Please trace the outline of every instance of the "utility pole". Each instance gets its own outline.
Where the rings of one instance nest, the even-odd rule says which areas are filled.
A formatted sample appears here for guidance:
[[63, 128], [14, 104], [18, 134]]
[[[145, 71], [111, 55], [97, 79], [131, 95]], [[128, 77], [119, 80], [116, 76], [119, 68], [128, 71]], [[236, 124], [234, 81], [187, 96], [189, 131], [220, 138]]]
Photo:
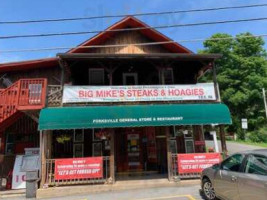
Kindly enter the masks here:
[[266, 89], [262, 88], [263, 93], [263, 97], [265, 109], [266, 117], [267, 119], [267, 106], [266, 99], [265, 90]]

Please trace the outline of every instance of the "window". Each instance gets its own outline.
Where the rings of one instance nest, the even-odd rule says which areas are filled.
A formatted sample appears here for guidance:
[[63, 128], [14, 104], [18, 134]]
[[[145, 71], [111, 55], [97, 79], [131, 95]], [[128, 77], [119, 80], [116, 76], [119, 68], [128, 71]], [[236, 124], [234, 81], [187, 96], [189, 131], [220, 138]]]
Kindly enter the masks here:
[[242, 164], [242, 163], [244, 156], [240, 154], [236, 154], [232, 156], [226, 160], [222, 163], [222, 169], [224, 170], [237, 172], [239, 171]]
[[42, 88], [42, 84], [29, 84], [29, 103], [32, 104], [39, 104], [41, 102]]
[[185, 147], [186, 153], [194, 153], [195, 152], [194, 147], [194, 140], [192, 139], [185, 139]]
[[172, 84], [174, 83], [173, 70], [172, 68], [165, 68], [167, 69], [162, 69], [161, 74], [161, 83], [166, 84]]
[[84, 147], [84, 145], [82, 144], [74, 144], [73, 147], [73, 157], [76, 158], [83, 157], [84, 156], [83, 153], [84, 149], [83, 151]]
[[137, 73], [123, 73], [123, 84], [126, 85], [137, 85], [138, 83], [138, 78]]
[[267, 176], [267, 157], [262, 156], [258, 155], [250, 155], [247, 160], [245, 168], [245, 172], [251, 174], [263, 175]]
[[89, 69], [89, 85], [104, 85], [104, 69]]

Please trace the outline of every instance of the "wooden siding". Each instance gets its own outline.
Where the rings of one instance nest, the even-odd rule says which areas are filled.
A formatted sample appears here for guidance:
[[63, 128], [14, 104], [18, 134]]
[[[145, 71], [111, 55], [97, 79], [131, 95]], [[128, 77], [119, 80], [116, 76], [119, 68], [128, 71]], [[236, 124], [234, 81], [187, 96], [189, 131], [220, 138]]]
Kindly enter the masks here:
[[121, 54], [128, 54], [126, 53], [132, 54], [153, 53], [170, 53], [165, 48], [159, 45], [143, 46], [137, 46], [133, 44], [142, 43], [154, 42], [147, 38], [142, 35], [141, 33], [133, 31], [129, 31], [127, 32], [119, 33], [115, 35], [116, 36], [107, 41], [102, 44], [103, 45], [116, 45], [131, 44], [131, 45], [120, 47], [100, 48], [98, 48], [91, 50], [91, 53], [103, 53], [110, 54], [114, 53]]

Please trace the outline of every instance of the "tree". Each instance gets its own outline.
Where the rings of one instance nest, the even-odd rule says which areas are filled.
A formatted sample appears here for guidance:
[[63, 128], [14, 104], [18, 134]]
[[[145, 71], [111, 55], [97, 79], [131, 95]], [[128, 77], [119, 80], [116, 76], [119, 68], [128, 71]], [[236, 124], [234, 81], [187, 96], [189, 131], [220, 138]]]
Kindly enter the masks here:
[[[237, 133], [241, 139], [244, 139], [243, 131], [241, 129], [241, 118], [247, 118], [248, 120], [249, 131], [255, 131], [261, 128], [267, 120], [264, 117], [264, 108], [262, 94], [261, 95], [262, 88], [267, 88], [267, 67], [266, 52], [264, 48], [264, 39], [257, 37], [252, 37], [252, 33], [244, 33], [237, 35], [235, 39], [234, 39], [228, 34], [219, 33], [214, 35], [209, 39], [204, 42], [204, 50], [201, 50], [200, 53], [220, 53], [224, 56], [216, 61], [217, 78], [220, 88], [222, 101], [228, 106], [231, 112], [233, 123], [232, 125], [228, 127], [228, 131], [233, 131]], [[208, 74], [202, 78], [202, 82], [211, 79], [211, 74]], [[220, 40], [215, 40], [219, 38], [225, 38]]]

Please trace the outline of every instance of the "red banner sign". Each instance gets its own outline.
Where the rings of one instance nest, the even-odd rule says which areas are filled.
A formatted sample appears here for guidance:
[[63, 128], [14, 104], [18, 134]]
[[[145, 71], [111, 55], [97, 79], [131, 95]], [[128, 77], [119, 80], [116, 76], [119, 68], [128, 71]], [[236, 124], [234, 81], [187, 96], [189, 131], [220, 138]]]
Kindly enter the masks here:
[[80, 158], [60, 159], [56, 159], [55, 162], [55, 180], [79, 179], [94, 178], [102, 178], [103, 176], [103, 158], [101, 157], [92, 157], [88, 158]]
[[218, 153], [197, 153], [195, 154], [178, 154], [178, 170], [179, 174], [188, 173], [201, 173], [203, 169], [210, 167], [215, 164], [219, 163], [221, 160], [221, 155]]

